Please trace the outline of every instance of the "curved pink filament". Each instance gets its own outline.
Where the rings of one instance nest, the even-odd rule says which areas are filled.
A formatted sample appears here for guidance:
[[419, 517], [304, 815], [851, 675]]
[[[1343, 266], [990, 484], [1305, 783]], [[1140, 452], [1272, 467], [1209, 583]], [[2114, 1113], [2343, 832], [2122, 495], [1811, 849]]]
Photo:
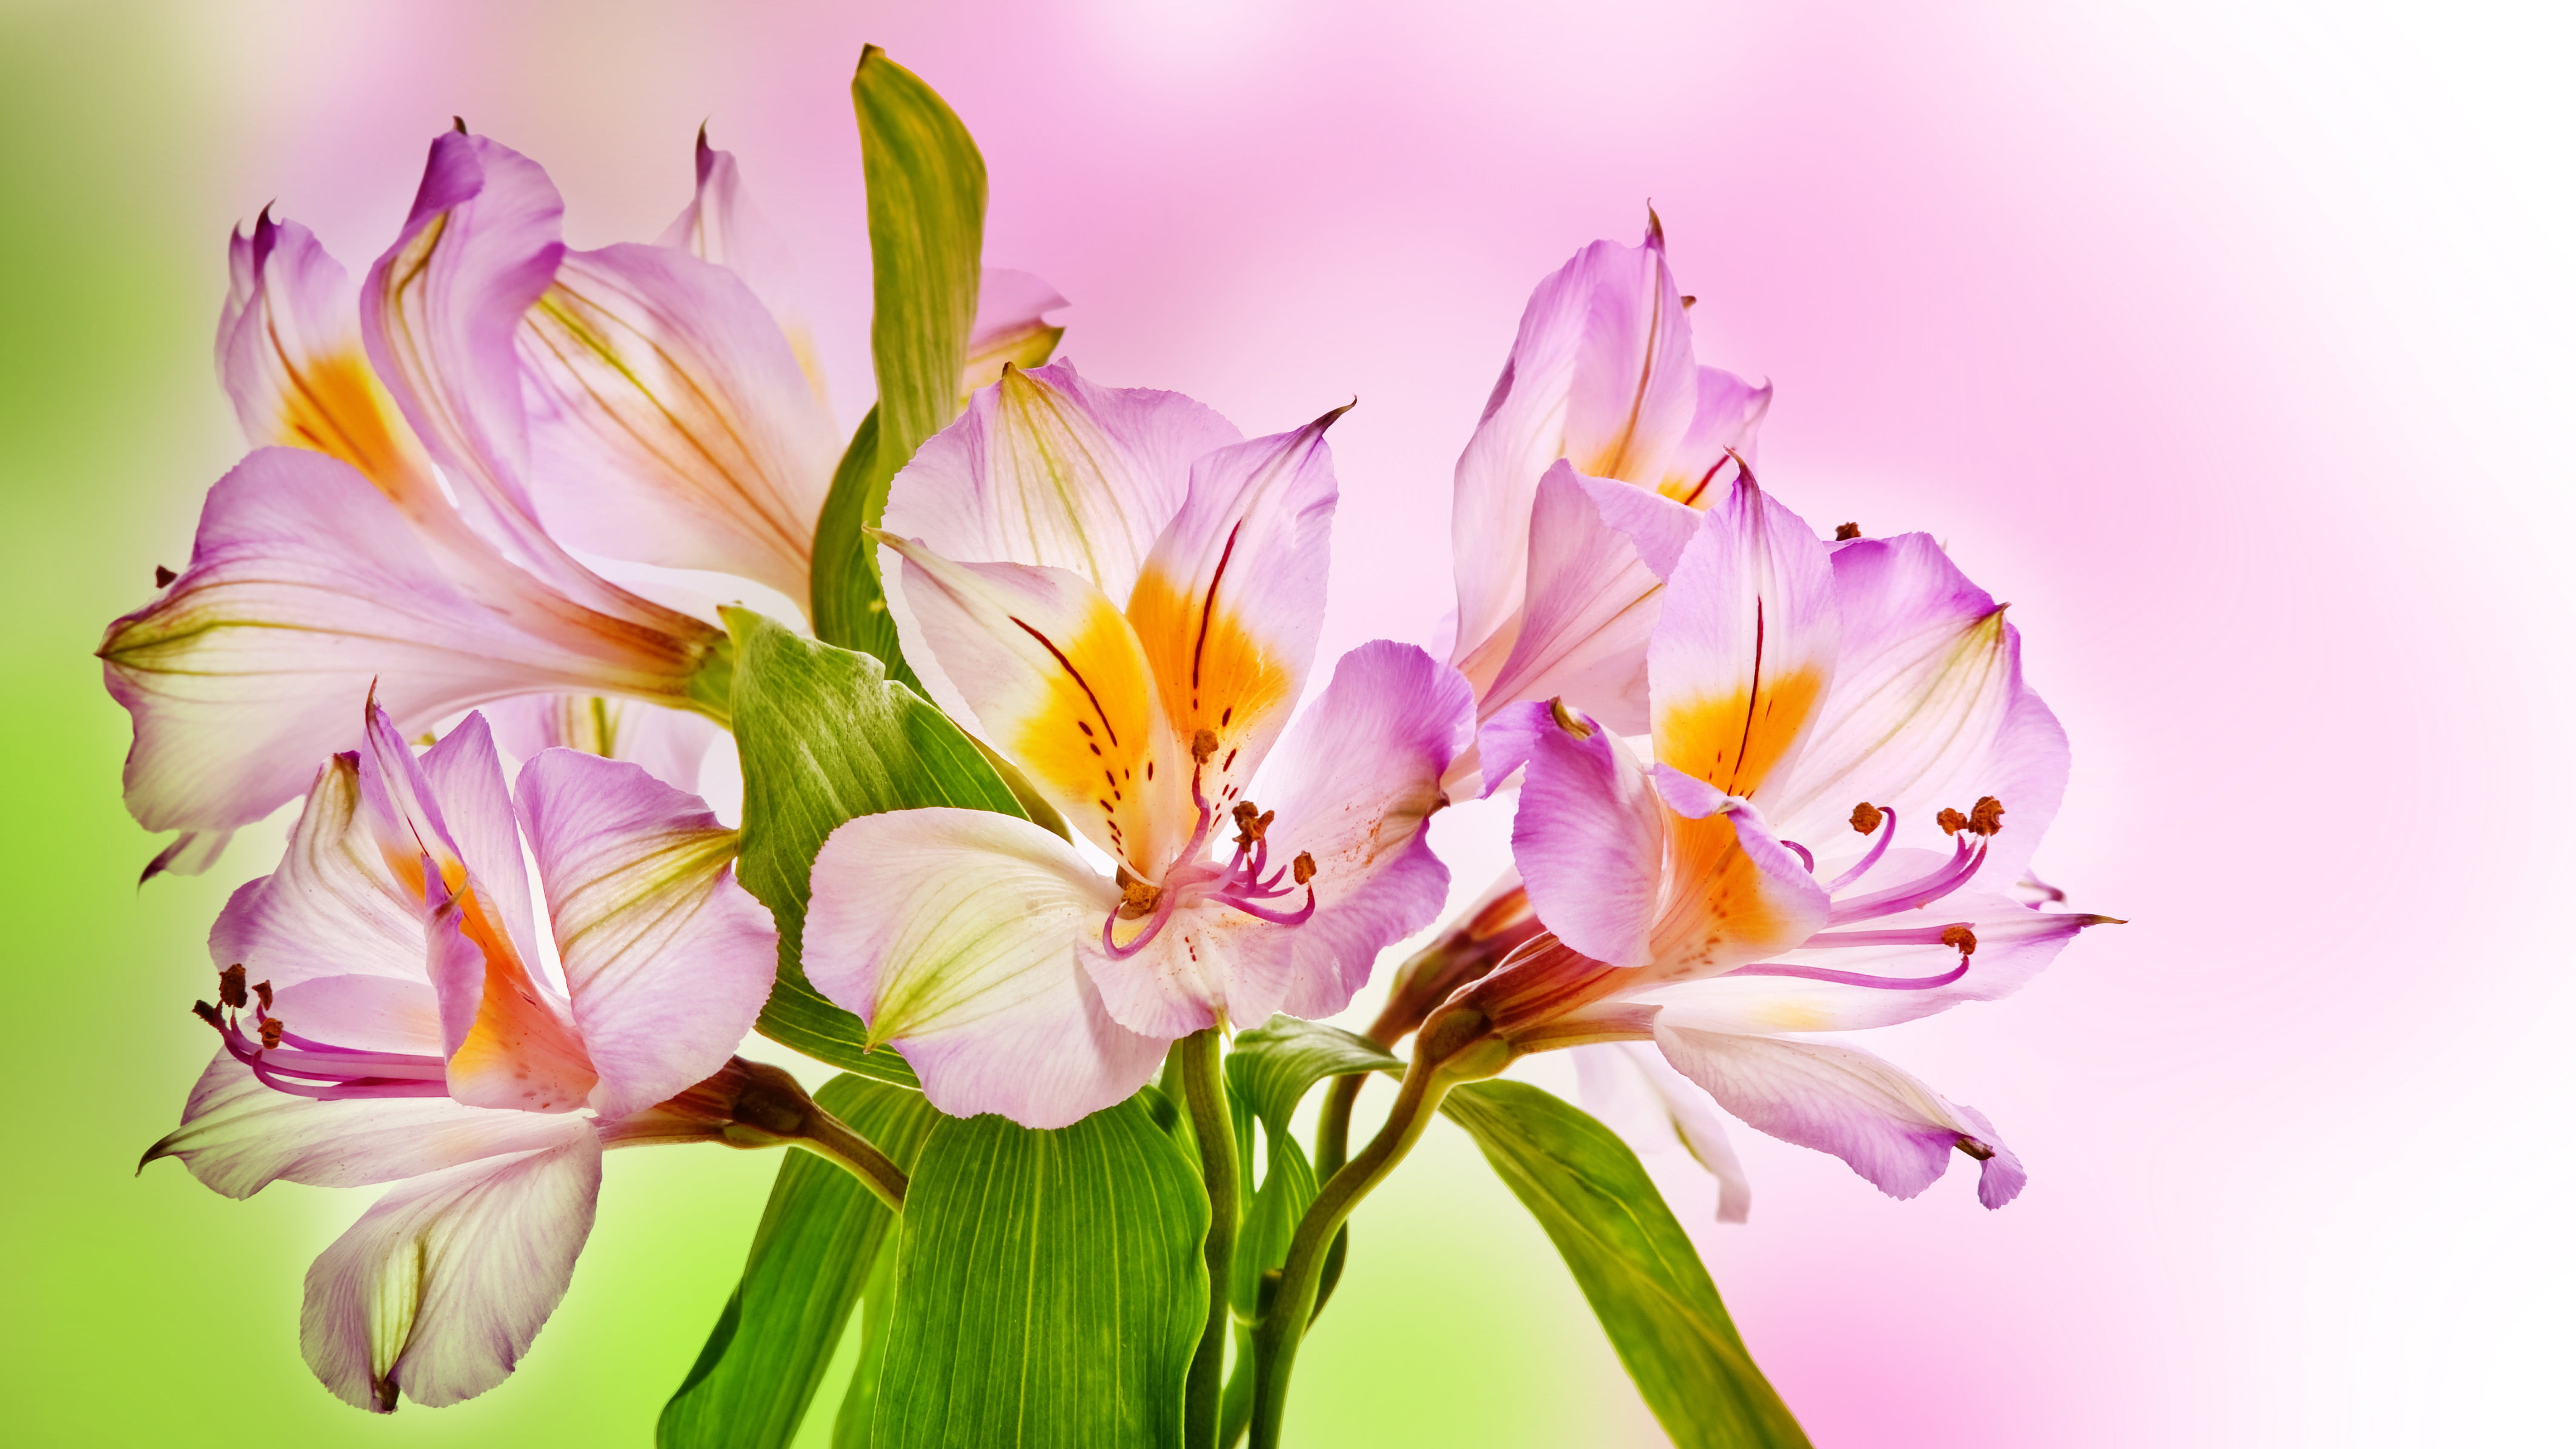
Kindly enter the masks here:
[[1722, 976], [1762, 976], [1785, 977], [1885, 990], [1929, 990], [1952, 983], [1963, 977], [1969, 968], [1969, 959], [1963, 956], [1958, 966], [1948, 972], [1934, 976], [1910, 978], [1890, 978], [1828, 969], [1778, 964], [1761, 964], [1738, 967]]
[[1961, 888], [1976, 872], [1986, 858], [1986, 848], [1981, 841], [1973, 850], [1963, 834], [1952, 859], [1924, 877], [1900, 887], [1832, 905], [1826, 924], [1831, 927], [1930, 904]]
[[1896, 825], [1896, 811], [1891, 807], [1882, 807], [1883, 820], [1874, 842], [1861, 861], [1824, 887], [1829, 894], [1845, 888], [1862, 878], [1884, 855], [1892, 839]]

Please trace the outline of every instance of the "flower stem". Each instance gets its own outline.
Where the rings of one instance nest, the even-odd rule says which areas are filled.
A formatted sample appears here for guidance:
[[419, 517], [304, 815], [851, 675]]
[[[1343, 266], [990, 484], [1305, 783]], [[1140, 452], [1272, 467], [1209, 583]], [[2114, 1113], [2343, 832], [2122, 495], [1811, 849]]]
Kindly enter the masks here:
[[1221, 1070], [1219, 1029], [1210, 1026], [1177, 1043], [1184, 1094], [1198, 1146], [1212, 1215], [1205, 1243], [1209, 1298], [1207, 1319], [1187, 1379], [1183, 1442], [1195, 1449], [1215, 1444], [1221, 1413], [1226, 1342], [1232, 1317], [1231, 1274], [1239, 1213], [1238, 1150]]
[[791, 1142], [822, 1157], [851, 1173], [892, 1211], [901, 1214], [908, 1186], [908, 1174], [885, 1154], [822, 1107], [813, 1104]]
[[1380, 1132], [1359, 1154], [1331, 1176], [1298, 1226], [1276, 1289], [1254, 1332], [1255, 1396], [1251, 1426], [1252, 1449], [1279, 1449], [1290, 1373], [1297, 1348], [1313, 1312], [1330, 1246], [1355, 1206], [1392, 1172], [1424, 1132], [1451, 1083], [1436, 1063], [1418, 1055]]

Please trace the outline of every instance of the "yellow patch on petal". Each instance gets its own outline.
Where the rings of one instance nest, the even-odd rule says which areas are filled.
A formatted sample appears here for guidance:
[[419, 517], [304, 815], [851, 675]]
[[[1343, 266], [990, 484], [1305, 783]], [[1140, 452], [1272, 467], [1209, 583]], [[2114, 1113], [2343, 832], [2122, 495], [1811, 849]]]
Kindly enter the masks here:
[[1226, 585], [1232, 540], [1203, 593], [1187, 593], [1158, 568], [1149, 567], [1138, 579], [1127, 613], [1151, 663], [1163, 710], [1177, 740], [1192, 741], [1205, 729], [1216, 741], [1201, 778], [1211, 806], [1221, 812], [1240, 783], [1233, 778], [1242, 744], [1273, 712], [1291, 705], [1297, 680], [1288, 660], [1267, 646], [1233, 606]]
[[1158, 761], [1147, 662], [1126, 620], [1103, 599], [1097, 599], [1076, 634], [1058, 639], [1014, 615], [1010, 622], [1051, 653], [1058, 668], [1048, 677], [1046, 703], [1025, 717], [1014, 738], [1002, 742], [1004, 753], [1071, 810], [1092, 811], [1105, 822], [1114, 850], [1142, 871], [1160, 868], [1154, 853], [1177, 848], [1178, 839], [1166, 840], [1158, 826], [1168, 825], [1146, 803], [1164, 783], [1157, 774], [1172, 767], [1168, 760]]
[[278, 355], [285, 380], [271, 442], [323, 453], [350, 464], [390, 498], [400, 501], [406, 490], [427, 481], [420, 454], [386, 389], [362, 356], [350, 351], [295, 360], [279, 348]]
[[577, 1034], [539, 993], [515, 947], [467, 881], [455, 886], [462, 911], [461, 932], [484, 953], [484, 991], [472, 1030], [448, 1060], [450, 1089], [467, 1104], [537, 1111], [570, 1111], [584, 1105], [598, 1077]]
[[1666, 903], [1660, 912], [1651, 951], [1658, 971], [1688, 970], [1721, 958], [1736, 964], [1770, 951], [1792, 948], [1805, 940], [1807, 923], [1770, 899], [1770, 884], [1741, 850], [1732, 817], [1723, 813], [1696, 820], [1670, 815], [1670, 862]]
[[1656, 759], [1733, 795], [1752, 797], [1770, 772], [1799, 739], [1822, 697], [1824, 679], [1817, 671], [1798, 670], [1760, 681], [1757, 690], [1671, 702], [1656, 701], [1652, 724]]

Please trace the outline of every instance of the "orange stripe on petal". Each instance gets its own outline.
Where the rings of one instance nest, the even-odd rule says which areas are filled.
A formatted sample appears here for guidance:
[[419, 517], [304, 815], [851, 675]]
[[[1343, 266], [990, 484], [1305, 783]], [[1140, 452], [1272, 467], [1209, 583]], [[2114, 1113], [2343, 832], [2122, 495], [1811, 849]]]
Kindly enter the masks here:
[[1738, 690], [1728, 695], [1657, 704], [1652, 722], [1657, 760], [1706, 781], [1727, 794], [1750, 797], [1800, 739], [1821, 698], [1825, 681], [1819, 672], [1799, 669], [1775, 680], [1762, 679], [1752, 691]]
[[1187, 744], [1205, 729], [1216, 743], [1201, 776], [1202, 789], [1212, 806], [1221, 810], [1258, 763], [1257, 750], [1247, 757], [1245, 744], [1275, 734], [1276, 715], [1292, 705], [1299, 681], [1299, 666], [1249, 628], [1232, 607], [1226, 583], [1235, 563], [1230, 546], [1203, 592], [1189, 593], [1151, 564], [1139, 578], [1127, 612], [1150, 663], [1164, 712], [1176, 740]]
[[1652, 958], [1656, 975], [1698, 975], [1713, 966], [1721, 970], [1773, 951], [1795, 947], [1812, 931], [1816, 921], [1792, 902], [1775, 899], [1777, 889], [1744, 853], [1731, 815], [1720, 813], [1698, 820], [1668, 814], [1670, 862], [1666, 900], [1653, 935]]
[[1014, 615], [1008, 623], [1049, 655], [1054, 668], [1044, 672], [1045, 699], [1022, 715], [1003, 751], [1092, 833], [1139, 870], [1160, 868], [1158, 853], [1178, 848], [1179, 838], [1166, 838], [1175, 824], [1149, 803], [1166, 792], [1172, 760], [1159, 759], [1146, 659], [1125, 619], [1097, 595], [1072, 634]]
[[535, 1111], [570, 1111], [585, 1105], [598, 1080], [581, 1039], [539, 992], [520, 955], [469, 882], [459, 886], [456, 901], [462, 907], [461, 932], [484, 953], [483, 994], [473, 1026], [447, 1063], [452, 1095], [468, 1105]]

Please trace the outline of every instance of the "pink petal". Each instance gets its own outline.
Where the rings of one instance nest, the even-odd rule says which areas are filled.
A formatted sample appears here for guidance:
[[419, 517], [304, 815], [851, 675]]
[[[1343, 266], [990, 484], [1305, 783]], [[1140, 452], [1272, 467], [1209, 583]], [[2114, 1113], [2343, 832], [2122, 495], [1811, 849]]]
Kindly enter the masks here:
[[589, 1103], [606, 1120], [651, 1106], [715, 1072], [731, 1056], [766, 1001], [777, 967], [777, 936], [768, 911], [736, 882], [733, 867], [739, 836], [716, 821], [701, 801], [657, 781], [639, 766], [566, 750], [548, 750], [522, 768], [517, 803], [542, 880], [576, 1025], [598, 1080]]
[[477, 712], [470, 715], [419, 757], [420, 776], [439, 805], [440, 817], [460, 859], [487, 907], [496, 910], [507, 936], [525, 959], [535, 959], [538, 950], [532, 902], [515, 812], [488, 725]]
[[[1238, 990], [1258, 975], [1277, 986], [1255, 991], [1293, 1015], [1317, 1019], [1344, 1010], [1385, 947], [1432, 922], [1446, 898], [1450, 873], [1430, 850], [1423, 823], [1446, 802], [1438, 782], [1472, 737], [1473, 699], [1462, 676], [1413, 646], [1377, 640], [1343, 655], [1326, 690], [1293, 725], [1258, 782], [1266, 805], [1278, 812], [1267, 833], [1273, 862], [1291, 862], [1300, 851], [1313, 856], [1315, 915], [1300, 927], [1247, 927], [1238, 954]], [[1248, 1027], [1269, 1016], [1237, 995], [1231, 1019]]]
[[701, 714], [594, 695], [523, 695], [485, 705], [482, 711], [503, 754], [524, 764], [544, 749], [562, 747], [635, 763], [674, 788], [693, 794], [699, 786], [704, 758], [723, 729]]
[[270, 981], [280, 986], [358, 971], [426, 983], [426, 948], [419, 897], [389, 866], [376, 826], [363, 811], [357, 758], [344, 754], [330, 758], [315, 777], [276, 872], [239, 887], [217, 919], [208, 944], [216, 967], [244, 964], [250, 981]]
[[251, 446], [286, 445], [318, 450], [348, 461], [413, 517], [451, 512], [429, 468], [427, 458], [369, 366], [355, 313], [350, 278], [307, 229], [290, 221], [274, 221], [264, 212], [247, 237], [236, 233], [231, 245], [232, 283], [217, 334], [217, 360], [224, 384]]
[[1464, 660], [1510, 626], [1522, 600], [1532, 497], [1540, 475], [1559, 457], [1570, 458], [1576, 472], [1654, 487], [1661, 484], [1696, 409], [1698, 386], [1686, 318], [1658, 243], [1633, 248], [1597, 241], [1539, 284], [1522, 317], [1516, 342], [1479, 425], [1457, 464], [1452, 546], [1460, 588], [1455, 658]]
[[526, 311], [517, 353], [526, 370], [531, 492], [549, 530], [574, 547], [647, 565], [720, 571], [750, 578], [801, 601], [807, 591], [813, 531], [842, 441], [808, 381], [784, 331], [748, 286], [725, 268], [665, 247], [621, 245], [565, 255], [540, 303]]
[[656, 240], [658, 246], [674, 249], [730, 270], [754, 290], [773, 310], [784, 306], [787, 299], [781, 295], [794, 271], [783, 239], [749, 198], [734, 154], [711, 147], [703, 126], [694, 147], [695, 186], [691, 201]]
[[1080, 378], [1069, 361], [1012, 373], [997, 387], [977, 392], [960, 419], [925, 443], [893, 481], [884, 519], [888, 532], [919, 540], [941, 556], [965, 562], [1008, 562], [1072, 570], [1123, 607], [1145, 558], [1186, 497], [1191, 464], [1204, 454], [1241, 441], [1240, 432], [1210, 409], [1177, 393], [1100, 387]]
[[1159, 1069], [1167, 1043], [1123, 1028], [1109, 1015], [1082, 964], [1119, 896], [1059, 838], [1028, 822], [989, 812], [941, 808], [858, 817], [837, 829], [817, 855], [803, 945], [804, 969], [819, 991], [869, 1021], [872, 1038], [898, 1045], [934, 1105], [954, 1116], [997, 1111], [1028, 1127], [1061, 1127], [1130, 1096]]
[[1065, 328], [1047, 323], [1044, 313], [1070, 305], [1049, 283], [1031, 273], [985, 266], [981, 274], [976, 315], [968, 339], [961, 392], [969, 395], [1000, 380], [1006, 364], [1031, 369], [1046, 363]]
[[[1532, 518], [1528, 583], [1522, 619], [1509, 653], [1479, 689], [1480, 714], [1488, 719], [1507, 704], [1557, 697], [1600, 717], [1611, 730], [1630, 736], [1647, 731], [1646, 647], [1661, 609], [1663, 582], [1643, 561], [1632, 538], [1606, 522], [1596, 497], [1560, 459], [1540, 481]], [[1602, 484], [1599, 491], [1653, 497], [1625, 484]], [[1657, 499], [1665, 507], [1697, 520], [1687, 509]], [[1465, 667], [1471, 680], [1481, 660], [1469, 660]]]
[[1832, 1153], [1892, 1197], [1912, 1198], [1942, 1175], [1964, 1137], [1991, 1154], [1981, 1169], [1980, 1200], [1991, 1209], [2016, 1196], [2026, 1174], [1980, 1113], [1951, 1105], [1918, 1080], [1873, 1055], [1839, 1045], [1709, 1031], [1685, 1024], [1669, 1008], [1656, 1024], [1656, 1042], [1669, 1062], [1745, 1123], [1786, 1141]]
[[1717, 1221], [1741, 1224], [1749, 1219], [1749, 1182], [1707, 1094], [1672, 1068], [1655, 1049], [1639, 1042], [1611, 1042], [1575, 1047], [1569, 1053], [1577, 1075], [1579, 1098], [1584, 1109], [1618, 1133], [1643, 1158], [1678, 1146], [1717, 1182]]
[[427, 1407], [458, 1403], [495, 1387], [513, 1370], [562, 1296], [593, 1220], [600, 1177], [600, 1143], [583, 1118], [554, 1118], [557, 1141], [543, 1149], [446, 1169], [395, 1187], [317, 1258], [306, 1278], [302, 1339], [305, 1361], [332, 1392], [357, 1407], [387, 1413], [404, 1394]]
[[1928, 536], [1912, 534], [1844, 544], [1833, 550], [1832, 565], [1840, 634], [1834, 680], [1798, 762], [1765, 792], [1765, 804], [1785, 833], [1821, 850], [1846, 841], [1851, 807], [1864, 800], [1896, 810], [1912, 841], [1943, 845], [1929, 828], [1940, 808], [1968, 809], [1979, 796], [1996, 795], [2008, 811], [1983, 875], [2006, 881], [2016, 878], [2043, 834], [2063, 792], [2068, 757], [2061, 730], [2021, 676], [2018, 636], [1990, 595], [1966, 579]]
[[322, 1101], [273, 1089], [227, 1052], [218, 1051], [190, 1094], [181, 1126], [151, 1147], [144, 1162], [175, 1156], [206, 1186], [228, 1197], [245, 1198], [278, 1180], [328, 1187], [350, 1187], [403, 1179], [463, 1163], [546, 1147], [566, 1139], [568, 1125], [583, 1126], [576, 1117], [467, 1107], [442, 1096]]
[[1773, 395], [1770, 384], [1756, 386], [1719, 368], [1699, 367], [1696, 405], [1691, 421], [1668, 472], [1668, 488], [1694, 478], [1701, 481], [1671, 495], [1703, 508], [1713, 501], [1711, 490], [1724, 486], [1740, 463], [1751, 463], [1757, 456], [1755, 433]]
[[1325, 433], [1342, 408], [1302, 428], [1217, 450], [1192, 464], [1187, 499], [1156, 540], [1125, 611], [1151, 660], [1166, 719], [1181, 742], [1208, 731], [1217, 749], [1200, 776], [1205, 796], [1221, 810], [1257, 770], [1301, 695], [1320, 632], [1337, 489]]
[[1767, 778], [1787, 771], [1833, 677], [1837, 631], [1833, 578], [1827, 552], [1804, 522], [1745, 482], [1707, 513], [1702, 528], [1675, 567], [1648, 655], [1656, 758], [1731, 795], [1758, 798]]
[[1513, 830], [1513, 857], [1541, 920], [1571, 949], [1608, 965], [1632, 967], [1648, 963], [1664, 874], [1665, 829], [1663, 808], [1642, 767], [1613, 734], [1597, 726], [1583, 739], [1554, 723], [1546, 703], [1529, 703], [1508, 709], [1482, 736], [1490, 780], [1499, 780], [1514, 758], [1525, 751], [1526, 770]]
[[125, 767], [128, 804], [145, 827], [222, 830], [260, 818], [302, 789], [319, 760], [354, 743], [370, 683], [402, 729], [415, 730], [487, 698], [567, 686], [681, 699], [696, 659], [675, 641], [596, 635], [579, 651], [519, 629], [502, 613], [451, 584], [394, 506], [344, 463], [298, 448], [255, 451], [210, 491], [190, 566], [154, 603], [113, 623], [101, 648], [109, 690], [135, 717], [136, 740]]

